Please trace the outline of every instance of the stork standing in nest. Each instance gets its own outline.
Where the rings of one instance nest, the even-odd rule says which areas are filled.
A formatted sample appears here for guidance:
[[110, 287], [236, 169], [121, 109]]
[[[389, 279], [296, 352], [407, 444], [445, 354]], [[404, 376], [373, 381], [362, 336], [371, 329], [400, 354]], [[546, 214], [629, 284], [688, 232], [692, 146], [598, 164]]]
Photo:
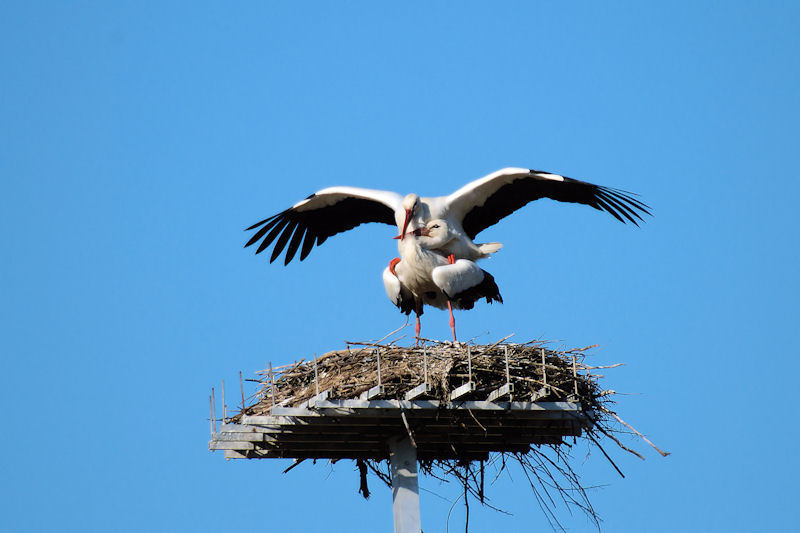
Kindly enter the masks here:
[[[492, 275], [482, 269], [472, 260], [455, 258], [454, 254], [447, 252], [458, 237], [445, 220], [433, 219], [423, 226], [397, 237], [400, 241], [399, 248], [401, 257], [393, 259], [383, 273], [384, 286], [388, 297], [407, 316], [413, 310], [416, 315], [415, 335], [418, 341], [421, 328], [420, 316], [423, 312], [423, 306], [428, 305], [449, 311], [453, 341], [457, 342], [453, 309], [472, 309], [476, 301], [484, 297], [489, 304], [495, 301], [502, 303], [502, 298]], [[464, 252], [475, 259], [487, 257], [501, 248], [501, 243], [476, 244], [471, 242]]]
[[454, 339], [455, 331], [451, 308], [470, 309], [478, 298], [485, 297], [489, 301], [502, 301], [493, 278], [473, 263], [500, 247], [496, 244], [476, 245], [473, 241], [479, 233], [530, 202], [544, 198], [563, 202], [583, 204], [610, 214], [623, 223], [630, 222], [637, 226], [643, 215], [649, 215], [649, 207], [630, 193], [546, 172], [521, 168], [504, 168], [467, 184], [448, 196], [422, 198], [416, 194], [401, 195], [393, 192], [352, 187], [331, 187], [321, 190], [287, 209], [246, 228], [255, 232], [244, 247], [260, 242], [256, 255], [275, 244], [269, 259], [272, 263], [286, 250], [284, 264], [288, 264], [298, 253], [302, 262], [314, 248], [332, 236], [372, 221], [398, 226], [400, 258], [393, 261], [383, 274], [389, 298], [407, 315], [413, 310], [417, 315], [416, 333], [418, 338], [423, 304], [449, 308]]

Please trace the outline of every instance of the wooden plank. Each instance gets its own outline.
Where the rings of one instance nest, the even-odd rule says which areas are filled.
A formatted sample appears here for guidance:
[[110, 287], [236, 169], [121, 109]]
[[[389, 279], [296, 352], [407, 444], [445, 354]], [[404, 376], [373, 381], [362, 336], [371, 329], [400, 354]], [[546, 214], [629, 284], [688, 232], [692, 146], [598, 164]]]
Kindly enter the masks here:
[[264, 440], [264, 434], [252, 432], [247, 433], [241, 432], [227, 432], [223, 433], [217, 432], [212, 437], [212, 441], [246, 442], [258, 442]]
[[385, 394], [385, 387], [382, 385], [377, 385], [364, 392], [360, 395], [360, 400], [371, 400], [379, 398]]
[[469, 381], [458, 387], [450, 393], [450, 401], [457, 400], [475, 391], [476, 387], [474, 382]]
[[218, 433], [231, 432], [243, 432], [241, 433], [249, 432], [253, 432], [257, 429], [249, 425], [239, 424], [232, 424], [224, 424], [219, 427]]
[[[377, 416], [377, 412], [401, 410], [417, 412], [429, 411], [432, 416], [439, 416], [441, 412], [440, 408], [445, 407], [453, 410], [514, 411], [535, 413], [549, 411], [557, 411], [580, 412], [581, 408], [579, 404], [567, 402], [523, 402], [519, 401], [509, 402], [470, 401], [442, 406], [439, 400], [415, 400], [411, 401], [389, 400], [328, 400], [315, 403], [315, 411], [302, 407], [275, 407], [271, 409], [273, 417], [291, 416], [298, 417], [335, 416], [348, 416], [357, 414], [371, 416]], [[248, 424], [250, 419], [259, 417], [245, 416], [242, 421]]]
[[309, 408], [316, 408], [320, 403], [324, 403], [327, 401], [329, 394], [329, 390], [324, 390], [307, 401], [306, 404]]
[[[545, 432], [534, 435], [482, 438], [478, 436], [448, 437], [444, 436], [430, 437], [415, 437], [415, 441], [419, 448], [428, 451], [434, 448], [447, 448], [452, 445], [477, 451], [502, 450], [510, 446], [522, 446], [539, 442], [543, 439], [556, 439], [574, 436], [580, 436], [556, 432]], [[278, 441], [274, 442], [266, 441], [258, 443], [254, 449], [264, 449], [280, 451], [301, 450], [326, 450], [346, 453], [357, 451], [382, 450], [387, 437], [383, 435], [379, 438], [359, 439], [335, 439], [323, 441], [308, 440]]]
[[551, 389], [549, 385], [545, 385], [539, 389], [532, 394], [532, 401], [537, 402], [541, 398], [545, 397], [551, 394]]
[[494, 391], [488, 396], [487, 401], [494, 402], [502, 398], [506, 398], [510, 397], [513, 392], [513, 384], [507, 383], [502, 386]]
[[[445, 433], [463, 430], [473, 432], [505, 433], [536, 430], [541, 428], [566, 430], [576, 426], [589, 426], [588, 421], [582, 418], [561, 417], [557, 418], [533, 418], [517, 419], [508, 417], [502, 418], [474, 417], [462, 416], [437, 420], [433, 418], [417, 419], [408, 416], [409, 422], [414, 425], [415, 430], [429, 432], [439, 431]], [[258, 434], [269, 436], [277, 436], [285, 434], [325, 436], [331, 434], [361, 434], [393, 432], [402, 431], [404, 427], [399, 416], [388, 419], [378, 419], [357, 417], [348, 419], [335, 418], [324, 418], [312, 419], [310, 423], [293, 423], [277, 428], [261, 429]], [[244, 437], [238, 440], [250, 440], [250, 438]]]
[[[559, 412], [549, 412], [528, 416], [519, 416], [515, 413], [503, 412], [476, 412], [471, 414], [465, 411], [442, 411], [438, 416], [420, 416], [421, 413], [407, 413], [408, 419], [422, 426], [447, 428], [459, 422], [468, 426], [495, 427], [533, 427], [543, 425], [578, 423], [589, 419], [583, 415]], [[381, 417], [359, 416], [323, 416], [303, 418], [295, 417], [287, 417], [284, 424], [271, 426], [256, 426], [259, 432], [270, 433], [286, 431], [327, 431], [330, 427], [343, 428], [367, 428], [377, 426], [387, 426], [394, 427], [401, 424], [400, 412]]]
[[423, 383], [409, 391], [405, 395], [405, 400], [409, 401], [414, 400], [422, 396], [430, 394], [434, 388], [429, 384]]
[[268, 426], [273, 425], [278, 423], [279, 417], [268, 415], [243, 415], [241, 418], [241, 425], [253, 425]]
[[382, 450], [385, 446], [385, 440], [372, 440], [360, 441], [356, 440], [326, 441], [311, 441], [285, 442], [278, 445], [267, 443], [262, 448], [277, 451], [302, 450], [322, 450], [337, 451], [346, 453], [350, 451], [359, 451]]
[[224, 454], [225, 459], [247, 459], [248, 457], [245, 453], [235, 450], [225, 450], [225, 456]]
[[[244, 452], [235, 452], [244, 458], [253, 459], [333, 459], [337, 460], [346, 459], [366, 459], [385, 460], [389, 458], [388, 451], [377, 451], [344, 453], [332, 452], [322, 452], [316, 451], [309, 453], [304, 452], [290, 453], [256, 450]], [[470, 452], [456, 453], [448, 448], [429, 453], [424, 450], [418, 450], [418, 460], [453, 459], [472, 461], [488, 460], [489, 452]]]
[[[313, 407], [274, 407], [269, 415], [243, 415], [237, 424], [226, 424], [223, 431], [215, 433], [209, 448], [226, 450], [226, 457], [241, 458], [384, 459], [388, 457], [387, 440], [398, 434], [406, 434], [400, 417], [403, 410], [414, 430], [420, 459], [434, 459], [483, 460], [492, 452], [526, 453], [532, 445], [559, 444], [567, 436], [580, 436], [583, 428], [592, 422], [579, 404], [567, 402], [471, 401], [454, 403], [431, 400], [320, 400]], [[510, 390], [500, 387], [497, 394], [510, 394]]]
[[[419, 434], [419, 442], [450, 442], [466, 440], [474, 442], [510, 441], [522, 441], [526, 439], [530, 440], [539, 436], [572, 436], [582, 431], [579, 426], [567, 428], [541, 428], [528, 431], [484, 432], [478, 430], [471, 432], [464, 431], [452, 432], [440, 432], [416, 430], [415, 435]], [[364, 442], [381, 443], [403, 428], [393, 428], [385, 431], [373, 431], [366, 433], [347, 432], [349, 433], [301, 434], [284, 433], [280, 435], [266, 436], [261, 441], [243, 441], [290, 446], [294, 443], [305, 443], [324, 442], [328, 443], [357, 442]], [[229, 441], [233, 442], [244, 442], [242, 441]]]
[[221, 450], [251, 450], [255, 448], [254, 444], [252, 442], [242, 441], [217, 441], [213, 440], [209, 442], [209, 449], [214, 450], [220, 449]]
[[[580, 404], [570, 404], [576, 406], [576, 410], [506, 411], [499, 409], [493, 411], [485, 410], [478, 410], [471, 413], [466, 409], [438, 410], [406, 412], [407, 419], [416, 423], [432, 423], [440, 420], [448, 423], [452, 420], [468, 421], [477, 419], [483, 425], [523, 424], [527, 421], [534, 423], [542, 421], [578, 421], [588, 419], [580, 410]], [[365, 426], [386, 424], [393, 425], [399, 423], [400, 411], [391, 411], [379, 410], [367, 412], [363, 410], [343, 412], [339, 410], [322, 409], [298, 411], [293, 414], [297, 416], [285, 417], [282, 424], [275, 424], [271, 426], [258, 426], [258, 431], [267, 433], [285, 429], [291, 427], [302, 428], [319, 426], [324, 427], [332, 425], [347, 426]], [[491, 405], [501, 406], [509, 404], [506, 402], [498, 402]]]

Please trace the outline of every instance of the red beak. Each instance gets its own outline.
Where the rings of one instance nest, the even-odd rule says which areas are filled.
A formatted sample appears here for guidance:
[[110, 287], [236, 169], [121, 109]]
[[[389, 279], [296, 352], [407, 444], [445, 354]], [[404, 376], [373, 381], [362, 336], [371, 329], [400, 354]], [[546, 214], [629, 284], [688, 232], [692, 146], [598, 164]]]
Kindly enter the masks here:
[[405, 210], [405, 217], [401, 232], [399, 236], [397, 237], [401, 240], [403, 240], [409, 224], [411, 219], [411, 210], [406, 209], [408, 210]]

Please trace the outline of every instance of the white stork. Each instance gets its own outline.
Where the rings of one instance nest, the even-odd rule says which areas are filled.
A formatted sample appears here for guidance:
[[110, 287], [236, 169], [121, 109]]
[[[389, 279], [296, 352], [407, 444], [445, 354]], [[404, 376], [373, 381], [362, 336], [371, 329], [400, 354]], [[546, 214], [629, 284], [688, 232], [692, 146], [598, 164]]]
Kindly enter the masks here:
[[[456, 342], [455, 324], [453, 309], [472, 309], [478, 299], [485, 298], [488, 303], [503, 301], [493, 276], [479, 267], [471, 260], [455, 258], [452, 254], [446, 257], [440, 253], [457, 237], [444, 220], [435, 219], [409, 233], [399, 244], [401, 258], [393, 259], [383, 273], [384, 286], [388, 297], [406, 316], [413, 310], [416, 315], [415, 335], [418, 340], [421, 326], [419, 317], [423, 312], [423, 304], [449, 310], [453, 341]], [[485, 255], [499, 248], [495, 242], [488, 245], [475, 245]]]
[[247, 247], [261, 241], [255, 253], [260, 253], [275, 242], [269, 262], [274, 261], [286, 249], [284, 264], [288, 264], [300, 249], [300, 261], [304, 260], [315, 245], [321, 245], [328, 237], [369, 222], [379, 222], [398, 226], [401, 241], [409, 228], [422, 227], [431, 219], [443, 219], [456, 237], [443, 251], [458, 258], [474, 260], [479, 258], [472, 240], [482, 231], [532, 201], [547, 197], [558, 201], [584, 204], [609, 213], [623, 223], [628, 221], [638, 226], [642, 214], [650, 214], [648, 206], [635, 198], [632, 193], [597, 185], [542, 171], [517, 168], [504, 168], [466, 185], [448, 196], [427, 198], [408, 193], [405, 197], [393, 192], [350, 187], [332, 187], [321, 190], [284, 211], [250, 226], [247, 230], [257, 230], [244, 246]]

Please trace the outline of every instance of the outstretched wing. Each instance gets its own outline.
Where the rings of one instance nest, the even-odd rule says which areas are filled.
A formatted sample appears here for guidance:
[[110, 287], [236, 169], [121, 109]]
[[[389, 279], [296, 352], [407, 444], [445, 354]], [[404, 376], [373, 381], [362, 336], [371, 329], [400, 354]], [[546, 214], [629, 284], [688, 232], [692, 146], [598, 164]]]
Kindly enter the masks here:
[[262, 240], [256, 251], [256, 255], [275, 243], [269, 262], [273, 262], [287, 246], [284, 264], [288, 264], [292, 260], [299, 248], [301, 261], [307, 257], [314, 245], [321, 245], [328, 237], [356, 227], [363, 223], [376, 222], [396, 225], [395, 210], [400, 208], [402, 198], [398, 193], [350, 187], [331, 187], [322, 190], [278, 214], [263, 220], [249, 227], [246, 231], [258, 229], [244, 246], [248, 247]]
[[474, 239], [478, 233], [532, 201], [545, 198], [563, 202], [580, 203], [609, 213], [623, 223], [628, 221], [637, 226], [642, 214], [650, 215], [649, 206], [636, 199], [635, 194], [541, 171], [518, 168], [505, 168], [470, 183], [446, 198], [451, 213], [462, 220], [462, 226], [469, 237]]

